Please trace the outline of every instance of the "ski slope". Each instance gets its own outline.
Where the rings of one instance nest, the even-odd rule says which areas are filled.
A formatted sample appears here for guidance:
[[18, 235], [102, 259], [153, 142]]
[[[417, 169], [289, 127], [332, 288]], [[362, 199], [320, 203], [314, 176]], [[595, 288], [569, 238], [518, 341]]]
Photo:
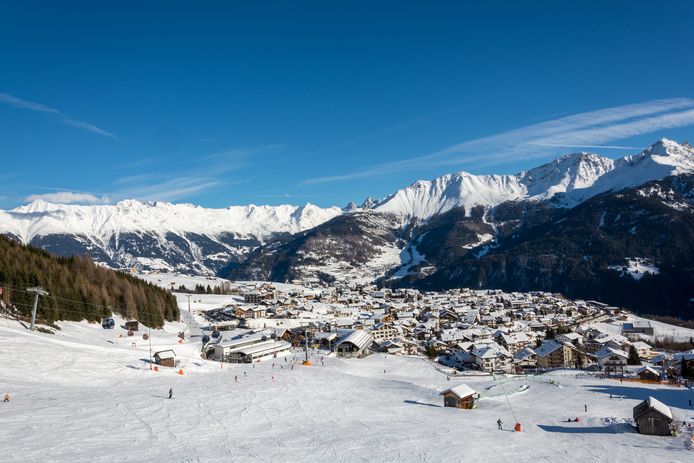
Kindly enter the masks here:
[[[168, 324], [164, 330], [152, 330], [153, 350], [174, 348], [184, 373], [180, 376], [175, 369], [161, 367], [158, 373], [148, 368], [148, 345], [139, 334], [129, 339], [122, 329], [106, 330], [95, 324], [63, 322], [55, 335], [29, 332], [17, 322], [1, 319], [0, 323], [1, 393], [10, 392], [12, 402], [0, 404], [0, 445], [3, 462], [231, 462], [401, 461], [406, 462], [511, 462], [561, 461], [604, 462], [632, 461], [636, 454], [667, 462], [692, 462], [694, 451], [688, 449], [688, 433], [677, 437], [640, 436], [628, 424], [634, 405], [651, 395], [671, 406], [676, 420], [694, 420], [694, 412], [686, 406], [694, 394], [689, 390], [576, 376], [571, 372], [558, 372], [550, 376], [497, 381], [489, 377], [448, 378], [425, 359], [373, 355], [365, 359], [348, 360], [314, 356], [314, 367], [291, 366], [282, 359], [260, 363], [255, 367], [216, 363], [199, 359], [199, 342], [194, 338], [181, 345], [176, 342], [176, 333], [186, 328], [182, 323]], [[460, 382], [468, 384], [483, 395], [476, 410], [444, 409], [438, 391]], [[523, 426], [523, 433], [495, 430], [498, 417], [511, 429], [514, 422], [514, 414]], [[512, 393], [525, 385], [528, 389], [508, 396], [513, 412], [500, 389]], [[579, 417], [580, 423], [566, 423], [567, 418]], [[168, 389], [173, 387], [173, 400], [167, 399]]]

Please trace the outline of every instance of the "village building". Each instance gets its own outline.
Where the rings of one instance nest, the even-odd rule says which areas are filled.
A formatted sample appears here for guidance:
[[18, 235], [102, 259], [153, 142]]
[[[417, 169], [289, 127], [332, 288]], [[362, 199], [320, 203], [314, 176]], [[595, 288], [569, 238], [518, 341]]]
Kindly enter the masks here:
[[673, 418], [671, 409], [663, 403], [652, 397], [647, 397], [649, 398], [633, 408], [633, 418], [638, 432], [642, 434], [668, 436], [672, 434], [671, 425]]
[[626, 352], [611, 347], [607, 347], [595, 353], [600, 369], [611, 374], [623, 374], [627, 365], [628, 355]]
[[582, 363], [578, 352], [572, 344], [568, 343], [563, 343], [556, 340], [547, 340], [533, 350], [536, 352], [537, 368], [560, 368], [575, 367], [577, 362]]
[[636, 350], [640, 358], [645, 359], [649, 359], [652, 357], [651, 346], [645, 342], [641, 341], [636, 341], [631, 344]]
[[444, 399], [444, 407], [450, 407], [464, 409], [471, 409], [476, 408], [475, 397], [478, 393], [469, 386], [465, 384], [461, 384], [444, 390], [439, 393]]
[[398, 338], [402, 336], [402, 329], [398, 326], [391, 323], [376, 323], [370, 331], [374, 341], [381, 341], [390, 340]]
[[529, 348], [524, 348], [514, 354], [513, 362], [516, 369], [533, 368], [537, 368], [537, 354], [533, 349]]
[[336, 354], [343, 357], [362, 357], [366, 355], [370, 346], [373, 342], [372, 336], [366, 330], [353, 330], [337, 342], [336, 347]]
[[474, 357], [476, 366], [477, 365], [481, 371], [492, 373], [513, 373], [513, 359], [509, 352], [502, 347], [495, 343], [492, 345], [488, 345], [479, 348], [475, 348], [471, 353]]
[[635, 373], [638, 378], [642, 380], [653, 381], [660, 381], [661, 377], [659, 372], [650, 366], [647, 365], [642, 367], [638, 370]]
[[276, 358], [283, 354], [289, 353], [291, 344], [285, 341], [274, 341], [270, 340], [234, 349], [231, 350], [228, 355], [228, 361], [232, 363], [251, 363], [270, 358]]

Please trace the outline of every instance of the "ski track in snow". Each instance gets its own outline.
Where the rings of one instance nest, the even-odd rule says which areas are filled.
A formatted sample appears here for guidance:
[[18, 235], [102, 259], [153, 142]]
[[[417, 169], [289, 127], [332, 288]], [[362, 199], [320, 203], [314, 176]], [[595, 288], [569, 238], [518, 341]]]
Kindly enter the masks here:
[[[119, 337], [123, 329], [105, 330], [95, 324], [64, 322], [55, 335], [29, 333], [16, 322], [1, 319], [0, 324], [0, 353], [3, 363], [0, 392], [9, 392], [13, 398], [9, 404], [0, 404], [2, 462], [116, 462], [327, 461], [495, 462], [578, 461], [605, 462], [633, 461], [635, 451], [664, 462], [691, 461], [693, 454], [676, 438], [637, 435], [627, 424], [633, 406], [651, 394], [673, 407], [676, 420], [694, 419], [694, 411], [685, 408], [692, 391], [576, 376], [571, 370], [533, 378], [509, 378], [504, 388], [512, 392], [527, 383], [529, 390], [509, 396], [515, 414], [523, 425], [524, 432], [496, 431], [495, 420], [500, 417], [508, 428], [513, 427], [513, 416], [505, 399], [484, 396], [487, 387], [493, 392], [499, 384], [489, 377], [452, 378], [451, 382], [426, 359], [373, 355], [365, 359], [326, 358], [324, 367], [316, 353], [313, 367], [278, 368], [289, 364], [278, 359], [253, 366], [224, 364], [199, 359], [199, 337], [177, 345], [176, 333], [185, 327], [177, 322], [152, 332], [153, 351], [174, 348], [185, 374], [181, 376], [173, 369], [161, 367], [158, 373], [147, 369], [148, 345], [140, 335]], [[478, 409], [470, 411], [443, 408], [438, 391], [462, 380], [483, 394]], [[200, 296], [203, 306], [218, 298]], [[566, 423], [566, 418], [579, 416], [581, 423]], [[610, 399], [609, 394], [625, 396], [624, 400]], [[560, 388], [548, 383], [549, 378], [561, 383]], [[168, 389], [173, 387], [173, 400], [167, 398]], [[183, 311], [188, 301], [181, 297]]]

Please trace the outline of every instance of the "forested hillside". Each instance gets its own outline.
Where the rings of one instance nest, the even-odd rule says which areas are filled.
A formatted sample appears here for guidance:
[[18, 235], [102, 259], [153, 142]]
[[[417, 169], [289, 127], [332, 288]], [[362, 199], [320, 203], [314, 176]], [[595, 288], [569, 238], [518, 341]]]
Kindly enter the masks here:
[[178, 307], [174, 296], [162, 289], [128, 275], [95, 265], [88, 257], [75, 256], [67, 258], [53, 256], [44, 251], [22, 245], [0, 236], [0, 285], [3, 289], [1, 297], [5, 307], [13, 307], [21, 314], [30, 315], [34, 295], [26, 291], [27, 287], [41, 286], [49, 292], [49, 296], [40, 298], [38, 317], [49, 322], [60, 320], [84, 320], [97, 321], [113, 312], [129, 318], [135, 318], [149, 326], [161, 326], [165, 320], [174, 320], [178, 318]]

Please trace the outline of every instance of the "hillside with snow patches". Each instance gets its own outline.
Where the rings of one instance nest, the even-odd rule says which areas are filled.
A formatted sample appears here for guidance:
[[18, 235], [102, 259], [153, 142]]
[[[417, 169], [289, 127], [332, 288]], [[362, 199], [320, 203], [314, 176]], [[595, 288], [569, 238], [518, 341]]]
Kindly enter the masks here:
[[412, 218], [425, 219], [461, 206], [468, 210], [475, 206], [494, 206], [507, 201], [529, 200], [534, 201], [554, 199], [557, 206], [572, 207], [598, 194], [636, 186], [671, 175], [694, 172], [694, 149], [686, 143], [682, 144], [663, 138], [641, 153], [614, 160], [597, 154], [581, 152], [566, 155], [539, 167], [512, 175], [473, 175], [466, 172], [445, 175], [429, 181], [420, 180], [407, 187], [396, 192], [374, 206], [375, 211], [399, 214]]
[[[592, 153], [569, 154], [536, 168], [512, 175], [474, 175], [464, 172], [445, 175], [430, 181], [418, 181], [378, 202], [370, 198], [359, 207], [352, 204], [342, 209], [337, 207], [323, 208], [310, 204], [302, 206], [232, 206], [222, 209], [210, 209], [188, 204], [126, 200], [113, 205], [62, 205], [38, 201], [0, 213], [0, 233], [59, 255], [90, 254], [94, 260], [112, 267], [133, 267], [143, 270], [177, 271], [192, 274], [215, 274], [227, 265], [242, 262], [259, 247], [280, 238], [315, 228], [339, 216], [368, 211], [397, 216], [404, 230], [412, 221], [422, 222], [462, 206], [468, 216], [476, 205], [486, 208], [517, 201], [546, 202], [554, 207], [573, 207], [598, 194], [636, 186], [668, 176], [694, 172], [694, 149], [686, 143], [680, 144], [663, 138], [641, 153], [615, 160]], [[473, 237], [467, 245], [482, 240], [482, 235], [488, 240], [494, 237], [485, 231], [478, 237]]]

